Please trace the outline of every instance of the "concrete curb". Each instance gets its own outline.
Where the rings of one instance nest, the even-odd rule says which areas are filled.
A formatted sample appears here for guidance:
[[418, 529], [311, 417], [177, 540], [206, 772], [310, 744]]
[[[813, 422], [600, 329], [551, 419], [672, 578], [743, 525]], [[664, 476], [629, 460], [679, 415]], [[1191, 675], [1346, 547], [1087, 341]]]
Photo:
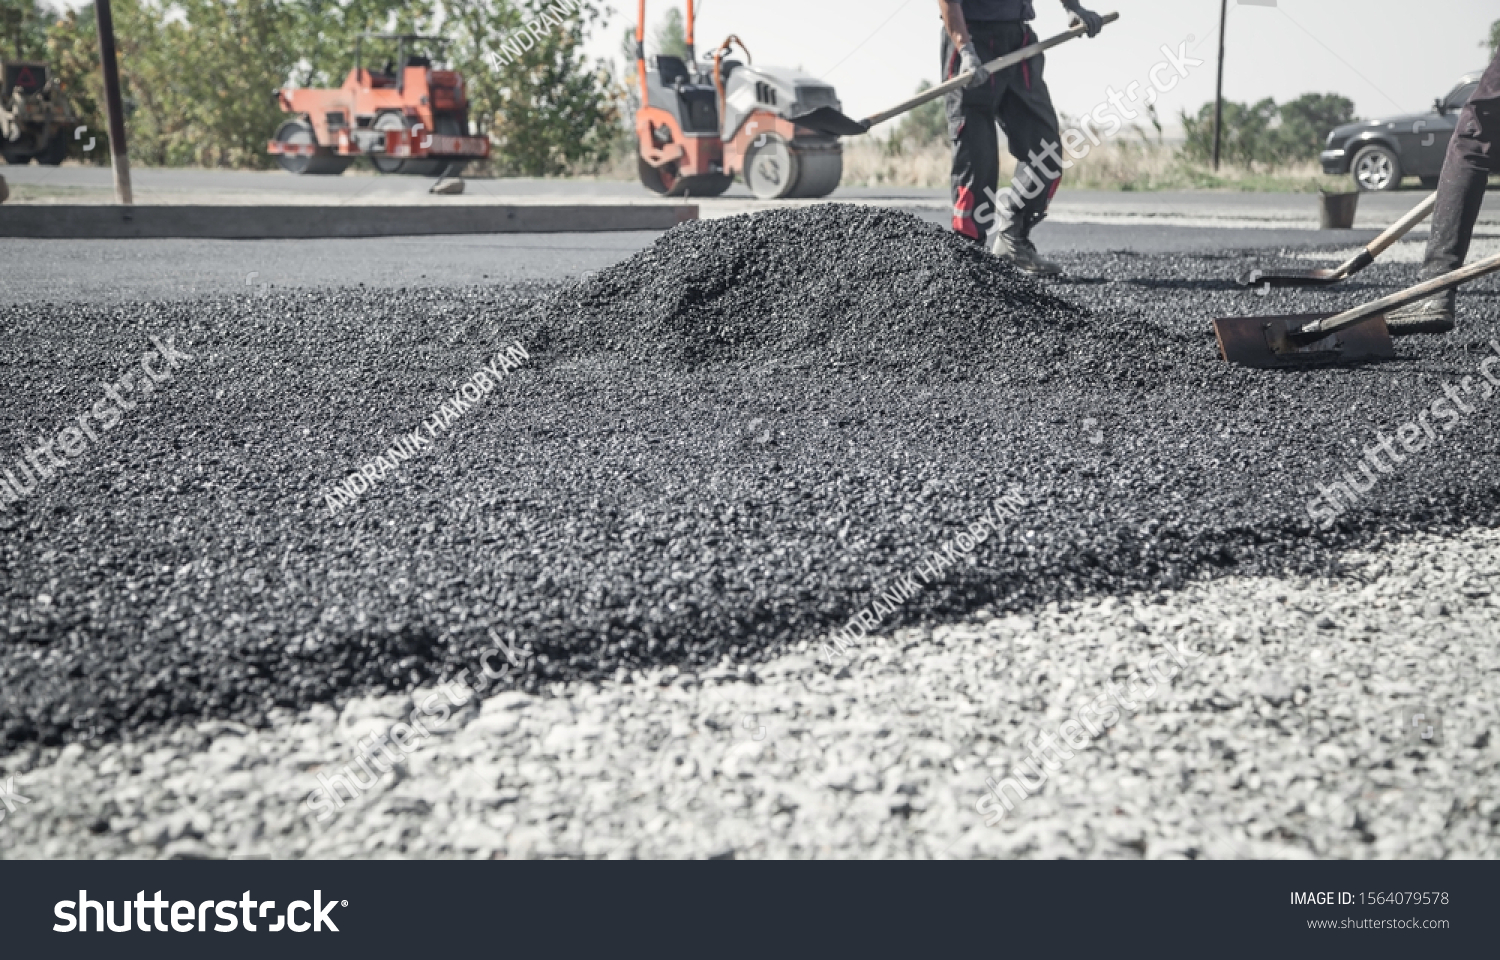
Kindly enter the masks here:
[[43, 239], [196, 238], [211, 239], [279, 239], [348, 238], [427, 235], [664, 230], [699, 217], [697, 205], [615, 205], [411, 206], [138, 206], [131, 208], [101, 205], [7, 205], [0, 213], [0, 237]]

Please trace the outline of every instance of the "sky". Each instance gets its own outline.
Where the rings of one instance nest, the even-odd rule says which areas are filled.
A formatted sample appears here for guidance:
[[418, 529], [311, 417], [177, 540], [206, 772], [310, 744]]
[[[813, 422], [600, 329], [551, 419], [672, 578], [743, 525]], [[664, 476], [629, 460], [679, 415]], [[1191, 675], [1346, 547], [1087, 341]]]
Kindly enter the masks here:
[[[1224, 95], [1231, 100], [1252, 102], [1270, 96], [1280, 103], [1309, 92], [1342, 94], [1354, 101], [1359, 116], [1369, 118], [1428, 110], [1434, 98], [1447, 94], [1462, 73], [1483, 69], [1489, 59], [1481, 44], [1500, 9], [1490, 0], [1261, 0], [1228, 0]], [[922, 80], [938, 81], [939, 0], [699, 0], [697, 43], [701, 54], [733, 32], [745, 41], [759, 64], [800, 68], [833, 83], [848, 115], [861, 118], [906, 99]], [[1220, 0], [1092, 0], [1096, 13], [1120, 12], [1120, 19], [1096, 38], [1075, 40], [1048, 53], [1045, 75], [1058, 111], [1079, 117], [1134, 81], [1146, 83], [1152, 67], [1164, 60], [1163, 45], [1175, 52], [1184, 41], [1189, 55], [1204, 62], [1156, 102], [1169, 137], [1179, 130], [1178, 111], [1194, 112], [1214, 95]], [[609, 25], [589, 38], [590, 55], [619, 63], [621, 34], [636, 21], [636, 0], [609, 0], [615, 12]], [[1032, 28], [1044, 38], [1066, 29], [1068, 17], [1058, 0], [1033, 0], [1038, 14]], [[648, 34], [672, 5], [685, 9], [685, 0], [648, 0]], [[60, 0], [66, 6], [79, 6], [86, 0]]]
[[[1228, 0], [1224, 96], [1235, 101], [1254, 101], [1270, 96], [1280, 103], [1309, 92], [1342, 94], [1355, 102], [1359, 117], [1370, 118], [1429, 109], [1433, 99], [1447, 93], [1462, 73], [1483, 68], [1489, 60], [1481, 42], [1500, 13], [1500, 4], [1479, 0], [1265, 0], [1258, 5]], [[758, 64], [801, 68], [833, 83], [848, 115], [863, 117], [907, 98], [922, 80], [938, 81], [939, 0], [700, 0], [697, 35], [700, 54], [733, 32], [745, 41]], [[1186, 41], [1188, 55], [1205, 61], [1156, 103], [1170, 137], [1180, 109], [1194, 112], [1214, 95], [1220, 0], [1098, 0], [1091, 8], [1100, 13], [1119, 11], [1120, 19], [1096, 38], [1074, 40], [1048, 53], [1045, 74], [1057, 109], [1076, 117], [1133, 81], [1146, 82], [1152, 66], [1164, 60], [1163, 44], [1175, 51]], [[609, 28], [589, 41], [592, 54], [619, 62], [620, 33], [635, 21], [635, 2], [613, 0], [616, 14]], [[1037, 16], [1032, 28], [1043, 38], [1066, 29], [1068, 17], [1058, 0], [1034, 0]], [[667, 0], [648, 0], [648, 25], [654, 27], [673, 4]]]

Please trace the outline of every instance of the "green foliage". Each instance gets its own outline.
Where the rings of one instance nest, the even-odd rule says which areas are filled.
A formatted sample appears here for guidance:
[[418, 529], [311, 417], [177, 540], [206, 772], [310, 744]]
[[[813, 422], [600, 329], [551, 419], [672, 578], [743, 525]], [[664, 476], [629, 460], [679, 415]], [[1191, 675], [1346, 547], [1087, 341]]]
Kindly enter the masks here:
[[690, 59], [686, 40], [685, 17], [680, 9], [672, 7], [666, 13], [651, 37], [650, 50], [656, 54], [675, 56], [686, 60]]
[[301, 41], [297, 62], [289, 78], [290, 85], [298, 87], [325, 87], [341, 85], [343, 78], [353, 66], [355, 37], [377, 21], [370, 0], [353, 0], [345, 5], [333, 0], [301, 0], [290, 5], [294, 33]]
[[1490, 27], [1488, 37], [1480, 43], [1480, 46], [1488, 49], [1489, 54], [1493, 59], [1500, 51], [1500, 20], [1495, 20]]
[[[47, 29], [44, 55], [54, 75], [58, 77], [75, 112], [96, 141], [96, 148], [86, 154], [75, 153], [91, 163], [104, 164], [110, 162], [96, 26], [93, 5], [89, 4], [81, 9], [68, 10]], [[122, 85], [129, 89], [128, 79], [122, 77]]]
[[[603, 160], [614, 138], [619, 90], [602, 64], [589, 64], [582, 53], [585, 36], [604, 16], [602, 0], [583, 0], [578, 14], [549, 13], [550, 0], [352, 0], [350, 0], [112, 0], [124, 96], [135, 108], [126, 121], [132, 158], [150, 165], [272, 166], [264, 146], [284, 117], [271, 94], [280, 86], [339, 87], [354, 65], [356, 41], [362, 32], [440, 33], [453, 41], [445, 58], [465, 76], [474, 126], [494, 138], [493, 163], [500, 171], [533, 175], [556, 174], [574, 164]], [[106, 130], [92, 6], [58, 17], [46, 34], [46, 54], [91, 132]], [[544, 39], [509, 63], [493, 53], [527, 23], [535, 23]], [[387, 54], [377, 41], [367, 41], [367, 61]], [[94, 151], [88, 159], [105, 161], [108, 151]]]
[[[948, 139], [947, 121], [943, 98], [937, 98], [918, 107], [904, 115], [887, 143], [887, 154], [899, 155], [910, 149], [919, 149], [930, 144], [947, 143]], [[923, 79], [915, 92], [919, 94], [934, 86], [928, 81]]]
[[[361, 33], [427, 33], [435, 27], [431, 6], [417, 0], [289, 0], [290, 30], [296, 39], [295, 60], [291, 74], [293, 83], [300, 87], [339, 87], [355, 65], [356, 47]], [[366, 42], [367, 61], [382, 53]]]
[[297, 54], [292, 19], [278, 0], [173, 0], [182, 17], [166, 20], [162, 7], [150, 11], [163, 20], [159, 47], [151, 51], [159, 113], [151, 117], [169, 137], [151, 145], [163, 164], [194, 163], [206, 166], [261, 167], [271, 165], [264, 146], [283, 117], [272, 95], [286, 81]]
[[[1274, 100], [1267, 98], [1252, 105], [1224, 101], [1222, 117], [1221, 156], [1226, 163], [1248, 164], [1254, 161], [1274, 162], [1280, 158], [1279, 146], [1271, 132], [1278, 113]], [[1197, 118], [1190, 118], [1184, 111], [1182, 121], [1186, 135], [1184, 153], [1189, 159], [1200, 160], [1212, 157], [1214, 125], [1214, 104], [1205, 104], [1200, 110]]]
[[1277, 135], [1288, 160], [1315, 159], [1321, 150], [1329, 132], [1336, 127], [1355, 120], [1355, 109], [1352, 101], [1340, 95], [1307, 93], [1280, 107], [1280, 124]]
[[[1306, 94], [1280, 107], [1270, 97], [1249, 105], [1226, 100], [1223, 105], [1223, 128], [1221, 138], [1221, 158], [1226, 163], [1247, 166], [1253, 163], [1276, 165], [1315, 159], [1330, 129], [1354, 119], [1354, 105], [1346, 98], [1333, 94]], [[1186, 140], [1180, 151], [1183, 159], [1199, 162], [1212, 159], [1214, 124], [1214, 104], [1206, 103], [1195, 116], [1180, 114]]]
[[[450, 18], [447, 35], [454, 37], [453, 62], [467, 78], [471, 120], [492, 137], [494, 166], [502, 173], [532, 176], [560, 175], [574, 165], [602, 162], [610, 152], [618, 122], [619, 86], [603, 62], [588, 63], [583, 50], [585, 36], [607, 16], [602, 0], [582, 0], [576, 13], [546, 21], [540, 15], [550, 0], [459, 0], [446, 6]], [[526, 22], [538, 25], [543, 38], [515, 58], [492, 55]]]
[[[296, 56], [290, 11], [276, 0], [174, 0], [169, 8], [160, 0], [112, 0], [123, 96], [132, 107], [127, 118], [127, 140], [132, 158], [148, 165], [270, 166], [264, 145], [282, 117], [271, 93], [285, 82]], [[48, 36], [49, 58], [66, 85], [71, 100], [92, 132], [107, 130], [92, 6], [56, 20]]]
[[44, 54], [46, 29], [51, 18], [35, 0], [0, 0], [0, 58], [37, 59]]

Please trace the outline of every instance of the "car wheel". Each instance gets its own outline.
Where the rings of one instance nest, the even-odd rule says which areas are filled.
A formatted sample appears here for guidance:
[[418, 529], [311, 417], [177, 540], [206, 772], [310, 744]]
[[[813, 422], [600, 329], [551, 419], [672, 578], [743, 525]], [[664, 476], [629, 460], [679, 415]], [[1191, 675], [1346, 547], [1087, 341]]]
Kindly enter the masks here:
[[1389, 149], [1380, 145], [1370, 145], [1359, 151], [1352, 164], [1352, 172], [1358, 188], [1363, 191], [1380, 192], [1393, 191], [1399, 188], [1402, 176], [1398, 157]]

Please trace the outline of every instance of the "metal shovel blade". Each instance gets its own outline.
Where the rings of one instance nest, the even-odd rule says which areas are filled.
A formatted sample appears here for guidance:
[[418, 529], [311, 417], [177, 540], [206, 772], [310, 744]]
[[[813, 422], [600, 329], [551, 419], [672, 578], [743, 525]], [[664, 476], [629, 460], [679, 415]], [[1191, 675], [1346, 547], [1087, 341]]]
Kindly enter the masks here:
[[1394, 347], [1382, 312], [1334, 333], [1318, 336], [1299, 336], [1299, 331], [1308, 324], [1335, 314], [1318, 314], [1218, 318], [1212, 322], [1223, 357], [1228, 362], [1256, 368], [1293, 368], [1390, 358], [1394, 357]]
[[802, 115], [790, 118], [794, 124], [831, 136], [854, 136], [866, 134], [870, 128], [867, 124], [853, 119], [832, 107], [822, 106]]
[[1274, 287], [1311, 286], [1337, 283], [1344, 278], [1342, 273], [1337, 269], [1320, 268], [1311, 270], [1269, 270], [1253, 269], [1242, 275], [1238, 280], [1239, 285], [1246, 287], [1257, 287], [1264, 283]]

